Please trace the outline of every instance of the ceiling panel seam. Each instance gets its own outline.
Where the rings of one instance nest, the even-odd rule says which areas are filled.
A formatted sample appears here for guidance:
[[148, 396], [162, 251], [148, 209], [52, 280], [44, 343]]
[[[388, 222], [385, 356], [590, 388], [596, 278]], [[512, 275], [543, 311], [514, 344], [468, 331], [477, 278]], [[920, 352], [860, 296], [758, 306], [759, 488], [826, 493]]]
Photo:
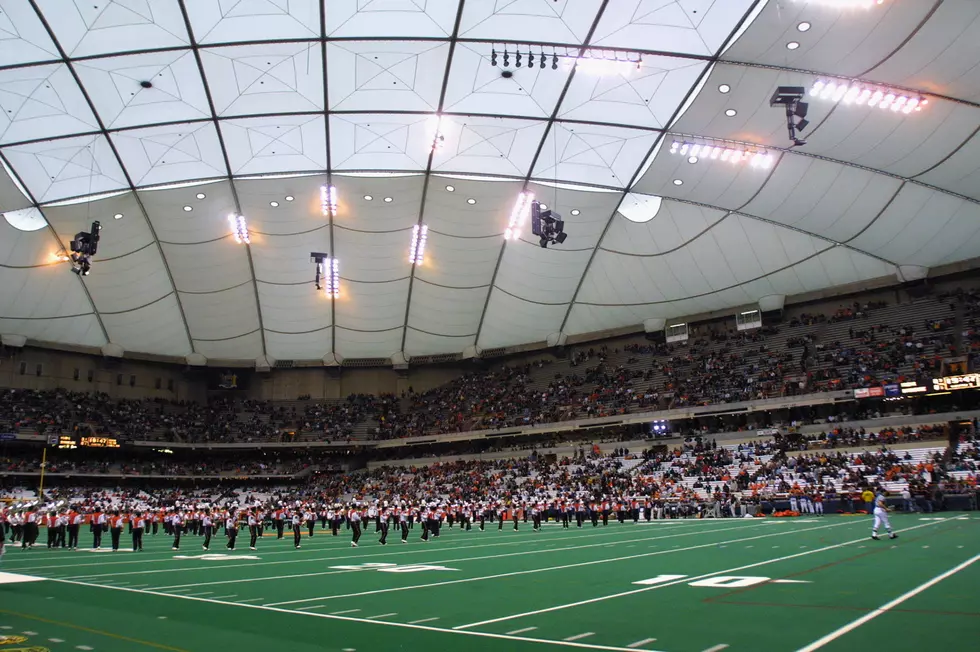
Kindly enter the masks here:
[[[106, 343], [109, 344], [109, 337], [103, 321], [95, 305], [94, 300], [83, 278], [79, 275], [75, 275], [92, 309], [91, 314], [95, 316]], [[3, 165], [7, 169], [33, 206], [38, 207], [36, 200], [19, 175], [10, 164], [5, 155], [0, 151], [0, 157], [3, 161]], [[49, 220], [44, 216], [48, 231], [58, 245], [60, 251], [68, 252], [68, 249]], [[38, 208], [43, 213], [43, 209]]]
[[[243, 215], [242, 208], [223, 135], [216, 112], [209, 82], [207, 78], [200, 53], [200, 47], [197, 43], [186, 7], [185, 0], [178, 0], [178, 2], [190, 43], [190, 48], [194, 55], [201, 81], [203, 85], [214, 129], [216, 133], [226, 170], [229, 186], [234, 202], [237, 215]], [[243, 242], [250, 273], [257, 318], [259, 326], [262, 354], [266, 356], [267, 352], [263, 326], [263, 318], [255, 275], [254, 263], [249, 242]]]
[[750, 284], [790, 269], [814, 259], [834, 249], [834, 245], [815, 252], [799, 260], [753, 278], [712, 291], [686, 296], [681, 299], [667, 299], [659, 301], [621, 303], [575, 302], [579, 305], [599, 307], [629, 307], [655, 305], [672, 304], [682, 301], [701, 298], [724, 292]]
[[[526, 191], [528, 185], [533, 176], [534, 169], [556, 121], [563, 102], [570, 88], [576, 74], [576, 68], [572, 67], [548, 121], [537, 148], [528, 168], [522, 191]], [[503, 239], [491, 277], [488, 291], [481, 312], [473, 345], [478, 348], [480, 336], [494, 289], [498, 289], [495, 284], [509, 241]], [[574, 48], [579, 51], [587, 50], [605, 12], [609, 0], [603, 0], [582, 43]], [[658, 142], [662, 137], [664, 132], [660, 131], [657, 137]], [[556, 159], [555, 163], [556, 175], [558, 163]]]
[[[449, 48], [436, 112], [437, 116], [441, 115], [444, 105], [452, 68], [453, 60], [466, 0], [459, 0], [453, 29], [449, 42]], [[433, 141], [427, 160], [416, 227], [421, 228], [424, 219], [427, 194], [432, 174], [432, 165], [436, 149]], [[402, 331], [402, 336], [399, 351], [404, 355], [411, 304], [413, 285], [417, 263], [411, 263]], [[437, 132], [434, 137], [439, 136], [437, 124]]]
[[[665, 129], [655, 140], [644, 158], [621, 194], [620, 198], [606, 223], [580, 276], [571, 300], [568, 305], [557, 332], [563, 332], [597, 253], [617, 214], [620, 206], [631, 188], [635, 184], [646, 165], [647, 161], [659, 153], [659, 149], [669, 132]], [[683, 99], [666, 123], [668, 129], [675, 123], [679, 116], [681, 111], [699, 90], [702, 84], [711, 74], [721, 55], [732, 42], [745, 22], [752, 15], [759, 4], [769, 0], [755, 0], [735, 26], [711, 58], [709, 64], [704, 67]]]
[[[332, 177], [331, 136], [328, 73], [326, 29], [326, 2], [321, 1], [319, 5], [321, 70], [323, 78], [322, 82], [323, 90], [323, 105], [325, 136], [326, 183], [330, 188], [333, 183]], [[337, 355], [336, 334], [336, 304], [338, 288], [334, 288], [334, 292], [330, 297], [330, 353], [335, 359]], [[337, 255], [334, 229], [335, 225], [334, 214], [328, 210], [328, 240], [330, 256], [335, 259], [339, 259]]]
[[[152, 237], [156, 242], [156, 233], [137, 191], [134, 183], [112, 139], [107, 132], [106, 127], [87, 89], [82, 83], [73, 64], [69, 59], [66, 51], [38, 6], [36, 0], [30, 0], [30, 4], [37, 17], [58, 51], [63, 63], [71, 75], [99, 127], [99, 134], [106, 142], [123, 174], [129, 189], [140, 210]], [[172, 288], [177, 298], [178, 309], [191, 353], [195, 350], [183, 308], [176, 293], [176, 287], [167, 261], [161, 247], [157, 243], [157, 249], [160, 259]], [[99, 320], [108, 344], [110, 340], [99, 316]], [[97, 316], [99, 311], [93, 299], [92, 303]]]
[[871, 67], [858, 75], [862, 77], [869, 74], [874, 70], [884, 64], [905, 47], [921, 30], [932, 17], [943, 3], [944, 0], [935, 0], [934, 4], [926, 14], [906, 37], [890, 52], [883, 58]]

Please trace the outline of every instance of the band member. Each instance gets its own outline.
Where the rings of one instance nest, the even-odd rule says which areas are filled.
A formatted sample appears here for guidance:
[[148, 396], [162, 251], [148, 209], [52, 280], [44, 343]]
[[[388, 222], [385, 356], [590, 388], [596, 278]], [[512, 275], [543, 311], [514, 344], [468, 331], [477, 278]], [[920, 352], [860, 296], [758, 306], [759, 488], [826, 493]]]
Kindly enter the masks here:
[[137, 513], [132, 516], [132, 527], [133, 551], [143, 551], [142, 538], [146, 523], [145, 515]]
[[181, 534], [182, 532], [184, 523], [183, 516], [180, 511], [176, 511], [171, 517], [171, 526], [173, 531], [174, 539], [172, 547], [172, 550], [179, 550]]
[[386, 545], [386, 542], [389, 530], [389, 515], [386, 509], [381, 515], [379, 515], [378, 523], [380, 523], [380, 530], [381, 536], [379, 541], [382, 546]]
[[225, 533], [228, 539], [228, 542], [226, 546], [228, 550], [234, 550], [238, 532], [237, 516], [234, 510], [230, 510], [227, 518], [225, 522]]
[[57, 526], [58, 518], [55, 512], [51, 511], [44, 519], [44, 524], [46, 528], [47, 538], [46, 544], [48, 548], [56, 547], [57, 541]]
[[67, 535], [68, 533], [67, 547], [73, 550], [77, 550], [78, 546], [78, 540], [80, 527], [84, 519], [83, 515], [74, 508], [71, 508], [67, 517]]
[[281, 507], [274, 510], [273, 523], [277, 533], [277, 539], [284, 539], [285, 515], [284, 511]]
[[202, 547], [204, 551], [208, 551], [213, 533], [214, 528], [213, 523], [209, 508], [205, 508], [202, 520], [204, 539], [203, 545]]
[[347, 516], [352, 532], [352, 540], [351, 547], [358, 547], [358, 542], [361, 535], [361, 515], [358, 508], [358, 505], [355, 503], [348, 512]]
[[96, 512], [92, 516], [90, 523], [90, 528], [93, 535], [93, 549], [100, 550], [101, 546], [103, 532], [107, 529], [107, 516], [101, 511], [103, 510], [97, 508]]
[[248, 524], [250, 535], [250, 550], [256, 550], [256, 543], [259, 532], [258, 518], [256, 516], [255, 510], [254, 508], [248, 512]]
[[398, 511], [398, 520], [401, 531], [401, 539], [402, 543], [407, 543], [409, 528], [409, 509], [403, 505]]
[[112, 551], [118, 551], [123, 527], [123, 519], [118, 510], [114, 510], [110, 519], [109, 520]]
[[301, 540], [301, 529], [302, 517], [300, 512], [298, 509], [293, 515], [291, 521], [294, 538], [294, 547], [298, 550], [301, 546], [300, 544]]

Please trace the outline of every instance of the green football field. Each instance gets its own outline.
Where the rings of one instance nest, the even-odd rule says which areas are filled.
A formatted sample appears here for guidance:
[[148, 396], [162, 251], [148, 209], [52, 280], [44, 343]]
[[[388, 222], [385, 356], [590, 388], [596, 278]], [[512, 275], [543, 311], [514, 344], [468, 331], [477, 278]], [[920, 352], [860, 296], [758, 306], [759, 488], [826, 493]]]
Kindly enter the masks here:
[[197, 537], [185, 536], [178, 553], [165, 535], [148, 536], [144, 553], [11, 549], [0, 564], [0, 637], [0, 650], [94, 650], [100, 652], [252, 650], [324, 651], [459, 650], [527, 651], [552, 649], [661, 650], [669, 652], [976, 649], [980, 642], [980, 541], [980, 515], [947, 513], [936, 515], [893, 515], [899, 540], [870, 540], [870, 517], [673, 521], [565, 529], [551, 523], [536, 533], [523, 523], [519, 532], [489, 528], [484, 532], [444, 528], [440, 537], [423, 544], [417, 525], [404, 545], [393, 528], [386, 548], [378, 545], [373, 531], [367, 531], [358, 549], [350, 548], [348, 531], [335, 538], [319, 529], [295, 551], [291, 539], [262, 538], [256, 550], [225, 551], [221, 537], [205, 555]]

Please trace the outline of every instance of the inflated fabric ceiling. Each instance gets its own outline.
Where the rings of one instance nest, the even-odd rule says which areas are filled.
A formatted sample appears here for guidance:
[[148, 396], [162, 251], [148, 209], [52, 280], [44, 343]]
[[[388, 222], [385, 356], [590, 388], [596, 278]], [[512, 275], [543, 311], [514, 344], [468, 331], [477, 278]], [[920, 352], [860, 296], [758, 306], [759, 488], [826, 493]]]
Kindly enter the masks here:
[[[509, 346], [754, 304], [762, 297], [791, 295], [887, 276], [902, 278], [980, 255], [980, 1], [963, 0], [0, 0], [0, 283], [0, 335], [201, 360], [302, 360], [431, 355]], [[929, 101], [913, 112], [881, 110], [838, 98], [810, 98], [806, 147], [789, 148], [784, 115], [768, 101], [777, 85], [811, 86], [819, 79], [855, 79]], [[504, 240], [510, 214], [522, 189], [564, 215], [569, 238], [563, 245], [542, 249], [526, 227], [518, 240]], [[57, 255], [96, 218], [105, 226], [90, 277], [77, 277]], [[670, 153], [673, 140], [729, 145], [770, 153], [769, 167]], [[340, 294], [334, 299], [314, 289], [312, 251], [333, 254], [339, 265]], [[567, 63], [582, 53], [642, 62], [604, 73]], [[428, 227], [424, 265], [408, 262], [413, 226]], [[321, 211], [320, 187], [334, 185], [340, 203], [335, 218]], [[227, 217], [234, 213], [246, 218], [251, 244], [235, 242]], [[510, 78], [490, 57], [510, 51]], [[517, 45], [526, 58], [521, 69], [513, 61]]]

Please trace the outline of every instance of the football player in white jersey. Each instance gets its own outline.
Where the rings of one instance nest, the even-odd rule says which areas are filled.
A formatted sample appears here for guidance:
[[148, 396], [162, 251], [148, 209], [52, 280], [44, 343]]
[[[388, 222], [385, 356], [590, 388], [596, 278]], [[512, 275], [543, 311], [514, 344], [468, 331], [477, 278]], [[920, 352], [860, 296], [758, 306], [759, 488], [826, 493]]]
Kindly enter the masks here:
[[874, 518], [871, 538], [875, 540], [879, 540], [878, 533], [878, 529], [883, 524], [891, 540], [899, 536], [893, 532], [887, 513], [885, 495], [883, 491], [879, 491], [875, 498], [873, 514]]

